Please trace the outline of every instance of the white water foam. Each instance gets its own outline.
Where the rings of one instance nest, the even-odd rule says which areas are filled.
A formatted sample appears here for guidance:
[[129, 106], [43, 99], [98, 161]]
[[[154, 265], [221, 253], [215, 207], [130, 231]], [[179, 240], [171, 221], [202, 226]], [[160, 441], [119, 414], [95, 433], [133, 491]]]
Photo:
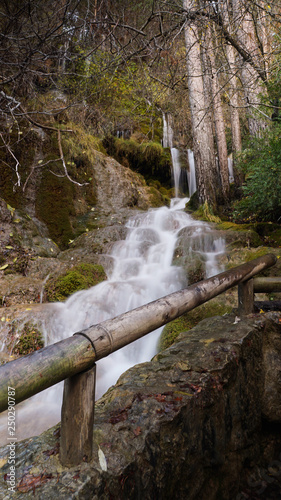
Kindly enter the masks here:
[[[171, 208], [163, 207], [138, 214], [127, 222], [128, 233], [126, 239], [115, 244], [112, 252], [113, 266], [108, 272], [108, 279], [95, 287], [75, 293], [63, 303], [57, 303], [53, 305], [45, 325], [46, 344], [52, 344], [92, 325], [96, 324], [183, 288], [187, 284], [184, 271], [179, 267], [171, 265], [178, 234], [185, 227], [203, 234], [205, 229], [209, 233], [211, 228], [205, 223], [198, 223], [182, 210], [189, 199], [174, 199], [171, 204]], [[35, 435], [58, 422], [60, 418], [62, 391], [62, 383], [39, 394], [18, 406], [17, 417], [18, 439]], [[157, 343], [161, 330], [160, 329], [126, 347], [97, 362], [97, 397], [101, 396], [117, 379], [124, 371], [135, 364], [150, 360], [157, 350]], [[216, 274], [219, 270], [216, 265], [216, 254], [222, 252], [223, 240], [214, 240], [209, 246], [205, 239], [204, 249], [199, 242], [197, 250], [205, 255], [207, 275]], [[0, 421], [0, 436], [2, 424]]]

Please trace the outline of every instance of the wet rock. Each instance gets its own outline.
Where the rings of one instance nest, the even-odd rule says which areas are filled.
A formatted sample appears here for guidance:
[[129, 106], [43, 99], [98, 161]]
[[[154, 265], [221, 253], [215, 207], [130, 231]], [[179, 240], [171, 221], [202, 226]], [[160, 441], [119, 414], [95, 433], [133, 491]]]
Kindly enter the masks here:
[[267, 324], [263, 346], [264, 370], [264, 388], [262, 404], [262, 409], [264, 417], [270, 422], [281, 423], [281, 346], [281, 328], [279, 325], [269, 326]]
[[[155, 356], [151, 362], [135, 366], [122, 375], [116, 385], [107, 392], [96, 404], [94, 434], [94, 455], [92, 460], [75, 467], [63, 468], [59, 461], [59, 427], [50, 430], [38, 437], [17, 444], [17, 488], [14, 498], [110, 499], [161, 498], [186, 500], [199, 499], [234, 499], [239, 491], [240, 476], [245, 463], [259, 460], [263, 410], [264, 372], [264, 339], [272, 329], [279, 330], [280, 315], [271, 313], [265, 316], [253, 316], [235, 322], [235, 316], [217, 317], [202, 321], [191, 331], [182, 333], [175, 344], [165, 351]], [[2, 448], [0, 452], [1, 471], [0, 490], [3, 498], [7, 498], [7, 449]]]

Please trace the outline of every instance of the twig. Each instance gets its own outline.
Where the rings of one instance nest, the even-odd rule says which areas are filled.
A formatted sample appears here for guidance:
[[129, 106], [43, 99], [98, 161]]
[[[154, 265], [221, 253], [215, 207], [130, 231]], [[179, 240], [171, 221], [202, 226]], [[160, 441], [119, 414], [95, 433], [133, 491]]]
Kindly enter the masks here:
[[73, 183], [81, 187], [82, 186], [90, 184], [88, 183], [82, 183], [82, 184], [74, 180], [69, 176], [65, 162], [64, 156], [61, 143], [61, 139], [60, 130], [57, 130], [58, 134], [58, 143], [60, 155], [60, 158], [62, 162], [65, 174], [66, 177]]
[[20, 186], [21, 184], [21, 178], [19, 173], [18, 168], [20, 164], [18, 160], [12, 151], [9, 146], [6, 142], [4, 138], [2, 133], [0, 133], [1, 138], [5, 146], [13, 158], [15, 160], [16, 164], [14, 168], [17, 177], [17, 181], [15, 185], [16, 186]]

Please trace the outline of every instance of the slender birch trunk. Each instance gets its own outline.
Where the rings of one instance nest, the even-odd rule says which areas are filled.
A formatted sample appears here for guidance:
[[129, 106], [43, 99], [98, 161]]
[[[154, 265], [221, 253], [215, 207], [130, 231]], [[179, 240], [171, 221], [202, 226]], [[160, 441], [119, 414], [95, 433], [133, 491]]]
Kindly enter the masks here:
[[[248, 109], [248, 117], [249, 131], [252, 136], [256, 136], [268, 125], [259, 111], [260, 101], [260, 94], [265, 94], [265, 89], [255, 68], [246, 61], [240, 57], [241, 73], [241, 78], [243, 86], [245, 105]], [[257, 27], [251, 12], [252, 2], [249, 3], [248, 0], [243, 0], [243, 5], [241, 0], [232, 0], [233, 9], [234, 25], [236, 30], [236, 34], [242, 47], [250, 54], [256, 66], [261, 69], [265, 70], [260, 53], [259, 43], [256, 36], [256, 31]]]
[[[195, 24], [186, 23], [185, 28], [185, 40], [187, 56], [187, 62], [188, 84], [190, 105], [192, 128], [194, 156], [195, 160], [197, 190], [200, 203], [208, 202], [212, 205], [216, 204], [220, 187], [215, 157], [213, 133], [210, 112], [206, 103], [206, 95], [204, 89], [201, 54], [201, 50], [199, 30]], [[183, 6], [187, 11], [192, 5], [194, 8], [194, 3], [189, 0], [183, 0]]]
[[229, 183], [228, 160], [227, 146], [225, 130], [225, 125], [221, 97], [221, 87], [218, 76], [215, 54], [215, 50], [213, 40], [210, 32], [208, 32], [207, 39], [208, 44], [206, 48], [208, 50], [209, 62], [209, 73], [210, 87], [212, 94], [212, 102], [215, 131], [220, 178], [221, 182], [223, 199], [226, 201], [229, 196]]

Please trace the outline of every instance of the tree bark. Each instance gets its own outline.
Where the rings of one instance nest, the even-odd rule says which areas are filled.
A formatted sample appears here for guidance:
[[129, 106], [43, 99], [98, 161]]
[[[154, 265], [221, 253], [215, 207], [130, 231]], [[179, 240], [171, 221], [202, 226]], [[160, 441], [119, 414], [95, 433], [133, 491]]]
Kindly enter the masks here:
[[[193, 145], [196, 173], [196, 178], [197, 190], [200, 203], [208, 202], [212, 205], [216, 205], [220, 188], [219, 176], [216, 164], [212, 125], [209, 108], [206, 104], [206, 92], [204, 88], [202, 64], [201, 59], [201, 50], [199, 30], [195, 24], [185, 23], [185, 40], [187, 56], [187, 63], [188, 83], [191, 117], [193, 141]], [[190, 0], [183, 0], [183, 7], [186, 9], [190, 8], [191, 4]]]
[[[243, 87], [245, 107], [247, 107], [249, 131], [252, 136], [258, 136], [262, 130], [266, 128], [267, 124], [258, 109], [260, 105], [260, 94], [265, 94], [265, 88], [260, 80], [260, 76], [252, 65], [244, 59], [240, 57], [241, 79]], [[254, 63], [256, 68], [260, 68], [264, 74], [266, 74], [260, 51], [259, 42], [256, 37], [256, 21], [251, 13], [251, 8], [253, 4], [247, 0], [232, 0], [235, 31], [240, 44], [251, 57]]]
[[221, 87], [219, 82], [216, 62], [214, 45], [211, 33], [209, 31], [208, 36], [207, 48], [210, 64], [210, 85], [212, 93], [212, 103], [215, 127], [216, 142], [220, 176], [222, 190], [222, 194], [224, 201], [227, 201], [229, 197], [229, 181], [228, 160], [227, 145], [225, 131], [225, 126], [221, 98]]

